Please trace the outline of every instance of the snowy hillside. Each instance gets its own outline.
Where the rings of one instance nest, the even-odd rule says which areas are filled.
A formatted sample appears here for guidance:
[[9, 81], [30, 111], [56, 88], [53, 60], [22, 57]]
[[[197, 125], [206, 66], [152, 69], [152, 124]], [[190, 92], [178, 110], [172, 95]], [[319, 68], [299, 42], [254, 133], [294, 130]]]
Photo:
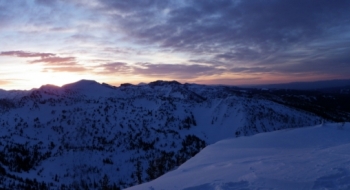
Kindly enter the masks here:
[[205, 190], [222, 189], [226, 190], [241, 189], [288, 189], [292, 190], [313, 189], [350, 189], [350, 123], [338, 123], [336, 124], [325, 124], [321, 126], [310, 127], [298, 129], [289, 129], [268, 133], [258, 134], [253, 136], [247, 137], [234, 138], [220, 141], [203, 149], [200, 153], [186, 162], [175, 170], [168, 173], [153, 181], [137, 186], [129, 188], [131, 190], [142, 190], [147, 189], [158, 190], [162, 189], [173, 190]]
[[46, 85], [29, 91], [0, 91], [0, 188], [11, 189], [40, 188], [44, 189], [81, 188], [97, 189], [101, 187], [124, 188], [152, 180], [177, 167], [195, 155], [205, 147], [222, 139], [246, 136], [289, 128], [297, 128], [314, 125], [329, 121], [350, 121], [349, 96], [341, 94], [323, 94], [318, 92], [284, 91], [271, 91], [223, 86], [210, 86], [191, 84], [181, 84], [175, 81], [157, 81], [142, 85], [134, 85], [126, 84], [116, 87], [87, 80], [61, 86]]

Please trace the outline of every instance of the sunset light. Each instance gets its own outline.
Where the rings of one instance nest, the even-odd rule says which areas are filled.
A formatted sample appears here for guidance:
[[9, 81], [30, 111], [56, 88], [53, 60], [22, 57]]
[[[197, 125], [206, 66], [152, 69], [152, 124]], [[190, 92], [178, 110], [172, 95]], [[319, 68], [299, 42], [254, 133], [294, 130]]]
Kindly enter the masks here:
[[0, 0], [0, 189], [31, 190], [82, 189], [101, 190], [125, 190], [264, 189], [300, 190], [321, 189], [350, 189], [350, 0], [101, 0]]
[[315, 2], [297, 1], [164, 1], [122, 1], [102, 0], [74, 1], [46, 0], [10, 1], [1, 0], [0, 8], [0, 89], [31, 89], [47, 84], [61, 85], [86, 78], [115, 85], [123, 83], [134, 83], [147, 82], [160, 79], [194, 83], [238, 85], [291, 82], [296, 81], [311, 81], [349, 78], [350, 65], [349, 60], [349, 5], [348, 1], [319, 1]]

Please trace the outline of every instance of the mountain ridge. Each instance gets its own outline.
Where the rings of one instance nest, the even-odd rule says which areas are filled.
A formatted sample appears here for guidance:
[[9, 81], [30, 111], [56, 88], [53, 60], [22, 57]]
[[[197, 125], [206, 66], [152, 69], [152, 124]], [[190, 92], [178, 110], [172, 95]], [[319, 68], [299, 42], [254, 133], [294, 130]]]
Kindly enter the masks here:
[[261, 88], [266, 88], [281, 89], [285, 89], [304, 90], [317, 90], [331, 88], [336, 88], [345, 87], [350, 85], [350, 79], [336, 79], [332, 80], [325, 80], [306, 82], [295, 82], [276, 84], [272, 84], [252, 85], [248, 85], [244, 87]]
[[[350, 100], [345, 94], [323, 94], [318, 92], [283, 90], [277, 91], [241, 88], [226, 86], [212, 86], [192, 84], [182, 84], [175, 81], [158, 81], [143, 85], [123, 85], [116, 87], [88, 80], [84, 80], [59, 87], [47, 85], [15, 96], [0, 97], [0, 169], [5, 174], [0, 174], [0, 188], [11, 189], [38, 188], [33, 181], [39, 182], [52, 189], [88, 187], [92, 189], [97, 189], [103, 186], [124, 188], [152, 180], [177, 167], [198, 153], [206, 146], [223, 139], [244, 136], [290, 128], [298, 128], [330, 121], [348, 121], [350, 117], [350, 109], [345, 102]], [[49, 168], [60, 168], [54, 172]]]

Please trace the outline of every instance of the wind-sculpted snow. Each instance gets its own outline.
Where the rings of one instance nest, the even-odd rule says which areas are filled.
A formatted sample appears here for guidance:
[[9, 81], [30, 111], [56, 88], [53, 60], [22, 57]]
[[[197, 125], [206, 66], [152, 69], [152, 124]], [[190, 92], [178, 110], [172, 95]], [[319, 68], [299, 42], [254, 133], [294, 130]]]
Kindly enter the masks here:
[[267, 189], [304, 190], [315, 189], [319, 190], [324, 189], [334, 190], [343, 189], [350, 189], [350, 123], [336, 123], [334, 124], [327, 124], [299, 129], [291, 129], [255, 135], [250, 137], [242, 137], [234, 139], [223, 140], [207, 147], [175, 170], [168, 173], [153, 181], [137, 186], [128, 189], [132, 190], [150, 189], [155, 190], [165, 189], [170, 190], [204, 190], [223, 189], [227, 190], [246, 189]]
[[[152, 180], [178, 167], [196, 154], [209, 144], [225, 139], [290, 128], [297, 128], [339, 119], [349, 119], [349, 112], [336, 110], [342, 106], [324, 113], [325, 117], [310, 107], [311, 102], [307, 101], [294, 105], [282, 94], [270, 93], [224, 86], [207, 86], [191, 84], [181, 84], [177, 82], [156, 81], [146, 85], [135, 85], [125, 84], [117, 87], [86, 80], [61, 87], [46, 85], [38, 89], [18, 93], [14, 96], [7, 95], [0, 99], [0, 188], [11, 189], [40, 188], [58, 189], [87, 188], [91, 189], [108, 188], [124, 188]], [[319, 105], [323, 109], [327, 110], [327, 106]], [[246, 184], [236, 183], [230, 186]]]

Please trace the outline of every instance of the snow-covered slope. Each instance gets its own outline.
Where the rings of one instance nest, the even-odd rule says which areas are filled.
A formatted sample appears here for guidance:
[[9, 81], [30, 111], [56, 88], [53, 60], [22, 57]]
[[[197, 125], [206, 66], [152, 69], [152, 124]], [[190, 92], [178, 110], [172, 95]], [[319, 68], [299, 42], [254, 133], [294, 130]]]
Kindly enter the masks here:
[[221, 189], [225, 190], [248, 189], [288, 189], [292, 190], [313, 189], [350, 189], [350, 123], [339, 123], [335, 124], [326, 124], [319, 126], [295, 129], [290, 129], [254, 135], [254, 136], [223, 140], [209, 146], [175, 170], [168, 173], [151, 182], [129, 188], [131, 190], [142, 190], [147, 189], [158, 190], [163, 189], [172, 190], [208, 190]]
[[[210, 86], [191, 84], [181, 84], [175, 81], [157, 81], [142, 85], [134, 85], [126, 84], [116, 87], [87, 80], [82, 80], [62, 87], [47, 85], [29, 91], [1, 92], [0, 105], [0, 188], [15, 189], [38, 188], [34, 181], [49, 185], [51, 189], [73, 188], [84, 188], [97, 189], [104, 185], [124, 188], [152, 180], [177, 167], [195, 155], [206, 146], [226, 138], [246, 136], [289, 128], [296, 128], [319, 124], [325, 121], [349, 120], [350, 116], [347, 106], [348, 97], [343, 97], [345, 103], [339, 101], [338, 97], [287, 91], [277, 92], [222, 86]], [[321, 104], [327, 102], [326, 106]]]

